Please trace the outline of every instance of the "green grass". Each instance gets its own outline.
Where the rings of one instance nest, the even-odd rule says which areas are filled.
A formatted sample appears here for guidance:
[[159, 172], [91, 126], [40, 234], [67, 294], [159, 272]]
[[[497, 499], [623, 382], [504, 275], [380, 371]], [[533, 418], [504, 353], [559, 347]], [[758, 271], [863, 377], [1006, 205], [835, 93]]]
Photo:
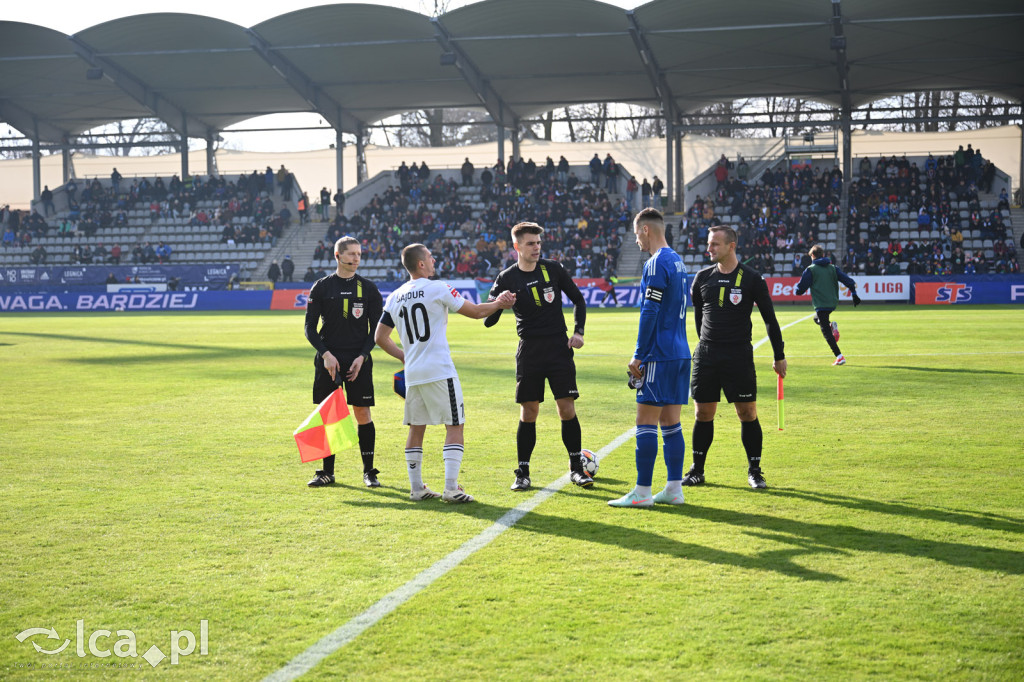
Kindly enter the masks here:
[[[485, 678], [490, 679], [1020, 679], [1024, 674], [1024, 508], [1022, 494], [1024, 310], [1002, 307], [865, 307], [836, 314], [849, 364], [836, 369], [816, 327], [807, 320], [787, 330], [787, 430], [778, 432], [769, 346], [757, 349], [767, 492], [749, 491], [735, 412], [723, 402], [708, 463], [708, 486], [690, 491], [684, 507], [613, 511], [604, 502], [629, 490], [635, 475], [632, 439], [604, 458], [594, 489], [564, 488], [509, 530], [309, 672], [309, 679]], [[463, 384], [468, 416], [463, 482], [479, 503], [461, 506], [408, 501], [400, 401], [389, 389], [396, 363], [377, 351], [377, 464], [385, 487], [363, 489], [356, 452], [338, 457], [338, 486], [313, 491], [304, 485], [315, 467], [299, 464], [291, 432], [311, 410], [312, 355], [295, 314], [5, 315], [0, 318], [0, 543], [0, 678], [51, 676], [28, 665], [59, 663], [88, 678], [257, 679], [270, 673], [477, 534], [526, 498], [508, 490], [515, 464], [514, 331], [510, 319], [492, 330], [455, 315], [448, 330]], [[635, 410], [624, 376], [637, 321], [636, 311], [590, 311], [586, 347], [577, 354], [584, 445], [596, 451], [631, 427]], [[78, 667], [133, 660], [75, 655], [75, 622], [81, 618], [87, 635], [98, 629], [134, 631], [140, 656], [152, 644], [169, 654], [170, 630], [193, 630], [209, 620], [209, 654], [127, 671]], [[542, 407], [532, 475], [536, 485], [552, 482], [567, 468], [551, 400]], [[440, 487], [442, 427], [433, 427], [425, 444], [425, 479]], [[24, 628], [53, 626], [61, 638], [14, 639]], [[71, 645], [55, 657], [36, 653], [31, 642], [53, 649], [68, 637]], [[809, 314], [805, 307], [781, 307], [783, 325]], [[659, 461], [654, 486], [665, 480]]]

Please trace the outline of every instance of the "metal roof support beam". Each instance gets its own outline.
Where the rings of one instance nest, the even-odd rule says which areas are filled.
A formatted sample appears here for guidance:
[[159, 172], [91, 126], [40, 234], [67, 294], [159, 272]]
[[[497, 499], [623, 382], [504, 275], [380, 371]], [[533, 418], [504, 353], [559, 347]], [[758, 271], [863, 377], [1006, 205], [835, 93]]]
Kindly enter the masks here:
[[38, 121], [33, 114], [8, 100], [0, 100], [0, 119], [17, 130], [26, 137], [32, 139], [42, 138], [50, 142], [58, 143], [63, 142], [68, 138], [69, 133], [45, 121]]
[[[672, 120], [670, 118], [666, 123], [665, 142], [666, 140], [666, 169], [667, 169], [665, 181], [666, 199], [666, 209], [670, 210], [674, 208], [675, 190], [674, 186], [675, 168], [674, 152], [675, 146], [674, 141], [675, 131]], [[658, 210], [662, 210], [661, 206], [655, 206]], [[678, 230], [675, 238], [680, 238]]]
[[364, 130], [361, 125], [356, 133], [356, 162], [357, 184], [360, 184], [367, 179], [367, 165], [365, 155]]
[[212, 135], [208, 134], [206, 138], [206, 174], [208, 178], [215, 176], [215, 158], [214, 139]]
[[626, 14], [629, 24], [629, 32], [656, 97], [661, 104], [662, 114], [666, 124], [666, 173], [667, 207], [673, 207], [677, 197], [673, 187], [673, 179], [677, 174], [674, 169], [673, 138], [676, 133], [673, 124], [679, 113], [673, 94], [661, 69], [656, 56], [647, 39], [644, 29], [640, 24], [634, 10], [628, 10]]
[[1024, 124], [1018, 126], [1021, 128], [1020, 151], [1021, 155], [1019, 158], [1019, 173], [1017, 178], [1017, 182], [1016, 195], [1011, 181], [1010, 191], [1011, 197], [1014, 197], [1016, 205], [1020, 205], [1024, 197]]
[[188, 134], [187, 119], [183, 111], [180, 140], [181, 172], [181, 179], [184, 183], [186, 177], [189, 176], [189, 159]]
[[842, 149], [842, 174], [843, 172], [840, 206], [840, 225], [845, 233], [849, 220], [849, 188], [851, 183], [852, 165], [852, 107], [849, 78], [849, 69], [846, 38], [844, 34], [841, 0], [832, 0], [832, 10], [830, 47], [836, 54], [836, 64], [838, 72], [841, 101], [840, 114], [840, 126], [843, 138]]
[[676, 167], [676, 174], [675, 211], [680, 212], [685, 210], [685, 191], [684, 174], [683, 170], [684, 166], [682, 158], [683, 152], [683, 133], [673, 126], [673, 134], [676, 151], [675, 155]]
[[[99, 55], [98, 51], [76, 35], [68, 37], [76, 53], [86, 62], [92, 66], [101, 68], [103, 72], [117, 87], [148, 109], [158, 118], [165, 122], [176, 132], [184, 134], [182, 122], [186, 120], [186, 115], [182, 108], [148, 86], [145, 82], [110, 59]], [[215, 133], [214, 128], [201, 120], [193, 118], [188, 123], [194, 134], [204, 137], [209, 133]]]
[[656, 57], [646, 38], [645, 33], [636, 16], [635, 11], [631, 10], [626, 12], [627, 17], [630, 24], [629, 33], [640, 57], [656, 97], [662, 106], [662, 112], [666, 121], [674, 121], [677, 114], [675, 100], [659, 65]]
[[40, 143], [38, 139], [38, 130], [33, 130], [34, 137], [32, 141], [32, 163], [33, 185], [33, 199], [34, 203], [39, 203], [41, 192], [41, 154]]
[[66, 183], [71, 177], [72, 172], [70, 147], [65, 143], [61, 148], [62, 158], [62, 173], [63, 183]]
[[488, 112], [496, 123], [505, 128], [520, 118], [516, 112], [512, 111], [491, 87], [488, 82], [462, 49], [451, 36], [438, 17], [430, 18], [435, 30], [435, 37], [445, 54], [455, 54], [454, 66], [458, 69], [466, 83], [474, 92], [482, 105]]
[[289, 60], [279, 54], [268, 41], [252, 29], [246, 29], [252, 49], [258, 53], [302, 98], [336, 130], [353, 133], [357, 132], [364, 122], [346, 110]]
[[341, 131], [336, 129], [334, 132], [334, 165], [335, 179], [338, 185], [338, 190], [344, 197], [345, 191], [345, 141], [341, 137]]

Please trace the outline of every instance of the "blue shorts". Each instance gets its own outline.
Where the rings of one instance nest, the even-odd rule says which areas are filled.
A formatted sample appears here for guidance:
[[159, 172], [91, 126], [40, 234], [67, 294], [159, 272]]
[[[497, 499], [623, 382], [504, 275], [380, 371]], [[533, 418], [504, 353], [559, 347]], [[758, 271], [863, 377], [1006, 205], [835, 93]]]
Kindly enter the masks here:
[[691, 372], [691, 359], [682, 359], [680, 360], [649, 361], [644, 364], [644, 383], [637, 392], [636, 402], [658, 406], [687, 404], [689, 396], [689, 384]]

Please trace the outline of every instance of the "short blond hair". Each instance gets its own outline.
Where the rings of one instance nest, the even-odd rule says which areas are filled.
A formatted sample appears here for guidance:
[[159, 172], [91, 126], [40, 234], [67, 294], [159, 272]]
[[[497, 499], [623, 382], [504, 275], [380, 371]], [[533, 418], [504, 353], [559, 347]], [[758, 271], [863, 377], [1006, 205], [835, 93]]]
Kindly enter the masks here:
[[335, 242], [334, 251], [337, 254], [343, 253], [352, 245], [360, 246], [360, 242], [356, 238], [347, 235], [340, 238]]

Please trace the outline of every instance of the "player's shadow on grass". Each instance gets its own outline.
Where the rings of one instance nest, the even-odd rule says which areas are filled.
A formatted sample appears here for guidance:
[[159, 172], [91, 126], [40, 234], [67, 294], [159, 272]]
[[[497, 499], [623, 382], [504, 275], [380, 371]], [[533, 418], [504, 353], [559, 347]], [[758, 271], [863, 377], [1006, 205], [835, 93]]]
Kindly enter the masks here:
[[1024, 519], [1015, 519], [1011, 517], [963, 510], [945, 510], [933, 507], [920, 507], [904, 504], [832, 494], [774, 487], [770, 494], [796, 498], [808, 501], [839, 506], [862, 511], [920, 518], [926, 520], [950, 523], [986, 529], [1018, 533], [1024, 533]]
[[954, 566], [1019, 575], [1024, 574], [1024, 552], [1014, 551], [985, 546], [917, 538], [902, 534], [837, 524], [822, 524], [760, 514], [696, 505], [686, 505], [687, 516], [715, 523], [725, 523], [742, 528], [750, 535], [807, 548], [818, 548], [822, 551], [839, 552], [873, 552], [929, 559]]
[[879, 369], [884, 369], [914, 371], [944, 373], [962, 373], [975, 375], [980, 374], [1009, 375], [1016, 375], [1021, 373], [1001, 370], [992, 370], [969, 368], [931, 367], [903, 366], [878, 366]]
[[[373, 496], [364, 502], [370, 504], [379, 505], [381, 498], [387, 498], [399, 500], [409, 500], [409, 493], [407, 487], [403, 488], [398, 486], [383, 484], [379, 487], [375, 488], [368, 488], [362, 484], [352, 484], [336, 481], [333, 485], [327, 486], [312, 493], [317, 495], [321, 490], [329, 495], [326, 499], [330, 499], [330, 491], [334, 491], [347, 494], [348, 491], [353, 491], [364, 494]], [[348, 503], [349, 499], [344, 501]]]
[[[837, 553], [841, 551], [822, 546], [809, 546], [801, 550], [770, 550], [750, 555], [678, 540], [653, 532], [621, 525], [542, 514], [535, 511], [517, 515], [517, 521], [509, 521], [507, 516], [514, 509], [478, 502], [452, 506], [439, 500], [414, 503], [384, 502], [371, 499], [349, 499], [341, 502], [357, 507], [372, 508], [387, 507], [411, 512], [442, 513], [455, 513], [512, 526], [517, 530], [609, 545], [624, 549], [713, 564], [734, 566], [745, 569], [775, 572], [799, 579], [830, 582], [847, 580], [840, 576], [803, 567], [792, 561], [799, 556], [822, 553]], [[609, 513], [634, 514], [649, 514], [651, 510], [610, 510]], [[674, 508], [668, 511], [678, 511], [686, 508]]]

